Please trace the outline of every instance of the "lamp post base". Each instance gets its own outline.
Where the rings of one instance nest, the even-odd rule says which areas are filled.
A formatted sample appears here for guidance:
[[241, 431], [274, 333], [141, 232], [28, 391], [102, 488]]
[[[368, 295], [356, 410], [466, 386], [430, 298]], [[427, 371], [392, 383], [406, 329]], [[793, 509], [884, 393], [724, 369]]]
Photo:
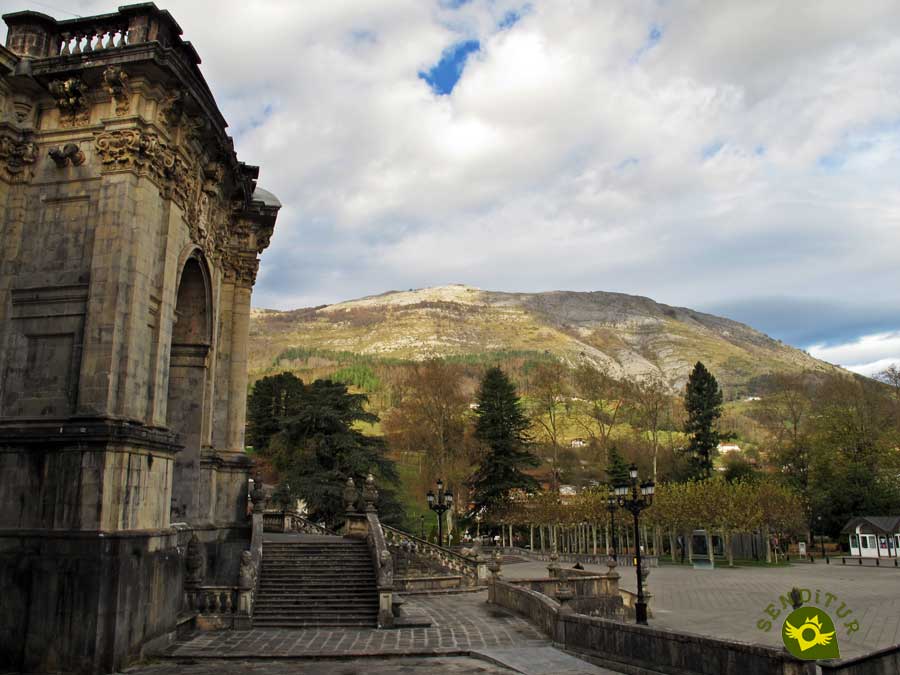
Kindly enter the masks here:
[[638, 601], [635, 605], [636, 624], [647, 625], [647, 607], [646, 602], [642, 602]]

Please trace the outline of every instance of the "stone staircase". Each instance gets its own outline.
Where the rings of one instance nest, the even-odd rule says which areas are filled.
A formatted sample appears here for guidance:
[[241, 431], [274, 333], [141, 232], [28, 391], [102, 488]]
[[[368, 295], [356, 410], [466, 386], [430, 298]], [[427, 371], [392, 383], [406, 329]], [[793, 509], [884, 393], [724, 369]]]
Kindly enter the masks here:
[[374, 567], [366, 540], [323, 535], [284, 535], [276, 540], [264, 542], [262, 564], [253, 615], [253, 627], [303, 628], [308, 627], [353, 626], [373, 627], [377, 625], [378, 609], [378, 597]]

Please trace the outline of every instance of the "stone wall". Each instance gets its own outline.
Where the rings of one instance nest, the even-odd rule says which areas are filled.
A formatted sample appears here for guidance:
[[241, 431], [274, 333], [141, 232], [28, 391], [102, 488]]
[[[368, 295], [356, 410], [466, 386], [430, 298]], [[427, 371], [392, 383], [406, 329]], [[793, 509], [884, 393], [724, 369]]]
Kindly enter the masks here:
[[895, 675], [900, 672], [900, 645], [896, 645], [857, 658], [818, 662], [823, 675]]

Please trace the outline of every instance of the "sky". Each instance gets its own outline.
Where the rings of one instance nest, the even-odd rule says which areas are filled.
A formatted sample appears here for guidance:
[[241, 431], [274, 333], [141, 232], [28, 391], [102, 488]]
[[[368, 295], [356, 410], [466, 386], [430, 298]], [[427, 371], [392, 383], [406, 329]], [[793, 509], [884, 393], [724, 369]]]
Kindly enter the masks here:
[[[263, 255], [253, 305], [281, 309], [320, 305], [392, 290], [456, 283], [503, 291], [602, 290], [636, 294], [737, 319], [833, 363], [870, 375], [900, 360], [900, 10], [894, 0], [823, 1], [513, 0], [158, 0], [176, 19], [203, 59], [202, 70], [230, 126], [240, 159], [261, 166], [260, 182], [284, 203], [270, 247]], [[0, 0], [3, 12], [31, 8], [60, 18], [113, 11], [120, 2]]]

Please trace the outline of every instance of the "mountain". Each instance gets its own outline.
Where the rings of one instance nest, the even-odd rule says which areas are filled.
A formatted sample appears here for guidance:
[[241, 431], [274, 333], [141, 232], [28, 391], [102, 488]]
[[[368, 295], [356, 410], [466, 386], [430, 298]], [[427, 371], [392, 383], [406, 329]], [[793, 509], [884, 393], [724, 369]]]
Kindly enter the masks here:
[[831, 371], [833, 367], [739, 322], [685, 308], [665, 305], [644, 297], [605, 292], [576, 292], [510, 293], [487, 291], [459, 284], [430, 288], [391, 292], [325, 306], [285, 311], [254, 309], [251, 315], [251, 373], [256, 376], [286, 367], [300, 354], [325, 358], [340, 353], [367, 357], [374, 361], [408, 361], [434, 357], [479, 357], [489, 361], [493, 353], [544, 356], [549, 353], [574, 365], [586, 360], [622, 378], [640, 378], [659, 373], [675, 389], [682, 388], [695, 361], [702, 360], [731, 395], [750, 394], [761, 377], [774, 372]]

